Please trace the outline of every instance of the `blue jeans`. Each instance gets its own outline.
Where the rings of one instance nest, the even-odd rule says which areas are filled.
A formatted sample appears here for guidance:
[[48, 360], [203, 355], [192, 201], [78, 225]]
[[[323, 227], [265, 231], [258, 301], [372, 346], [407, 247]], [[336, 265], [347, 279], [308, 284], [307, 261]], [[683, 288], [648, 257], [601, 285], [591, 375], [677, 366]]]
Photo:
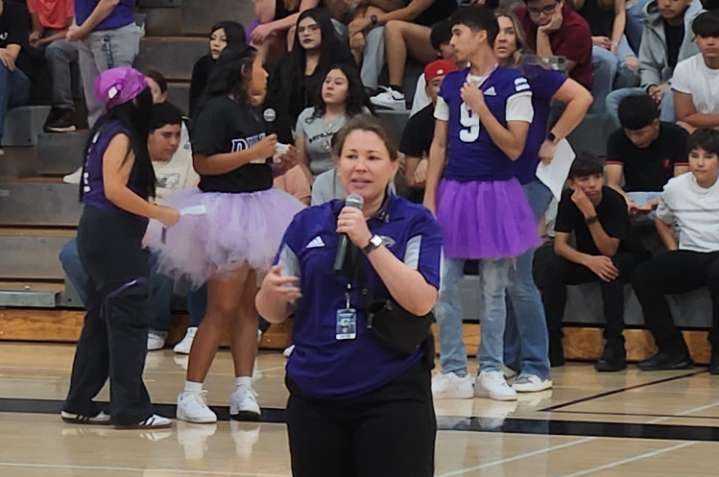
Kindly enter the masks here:
[[[532, 249], [516, 259], [516, 265], [510, 272], [510, 283], [507, 293], [507, 319], [504, 337], [504, 363], [524, 375], [535, 375], [543, 379], [550, 379], [550, 366], [548, 356], [548, 346], [549, 340], [544, 309], [540, 294], [533, 279], [533, 263], [535, 250]], [[552, 194], [549, 188], [538, 180], [523, 186], [530, 205], [537, 220], [543, 217], [552, 198]]]
[[[624, 98], [631, 96], [647, 94], [645, 88], [640, 87], [634, 88], [624, 88], [613, 91], [606, 98], [606, 110], [608, 114], [614, 122], [617, 127], [621, 127], [618, 116], [618, 107]], [[663, 95], [660, 106], [660, 120], [666, 122], [676, 122], [676, 117], [673, 98], [673, 91], [670, 89]]]
[[629, 56], [637, 56], [628, 44], [626, 37], [623, 36], [618, 46], [616, 54], [602, 47], [593, 46], [592, 53], [593, 78], [592, 89], [592, 95], [600, 100], [594, 102], [592, 111], [596, 113], [604, 113], [606, 106], [606, 102], [601, 98], [606, 98], [610, 92], [614, 89], [614, 85], [618, 72], [624, 63], [625, 59]]
[[[506, 318], [505, 294], [509, 284], [509, 277], [512, 259], [501, 259], [497, 260], [479, 260], [480, 324], [481, 337], [478, 353], [478, 360], [481, 371], [501, 371], [503, 355], [503, 341]], [[442, 280], [439, 299], [435, 310], [440, 334], [440, 360], [442, 374], [454, 373], [460, 376], [467, 376], [467, 357], [463, 340], [462, 312], [460, 288], [459, 284], [464, 276], [465, 259], [454, 259], [444, 258]]]
[[30, 80], [18, 67], [14, 71], [10, 71], [0, 62], [0, 146], [1, 146], [4, 133], [4, 128], [6, 113], [11, 108], [28, 104], [30, 100]]
[[[156, 256], [151, 253], [150, 258], [149, 308], [150, 312], [149, 326], [150, 330], [159, 331], [167, 331], [170, 325], [173, 282], [170, 278], [156, 273]], [[87, 303], [89, 283], [89, 278], [80, 261], [76, 239], [74, 238], [66, 243], [60, 253], [59, 258], [66, 276], [77, 292], [83, 303]], [[190, 314], [191, 326], [198, 326], [205, 314], [206, 308], [206, 285], [188, 293], [188, 310]]]

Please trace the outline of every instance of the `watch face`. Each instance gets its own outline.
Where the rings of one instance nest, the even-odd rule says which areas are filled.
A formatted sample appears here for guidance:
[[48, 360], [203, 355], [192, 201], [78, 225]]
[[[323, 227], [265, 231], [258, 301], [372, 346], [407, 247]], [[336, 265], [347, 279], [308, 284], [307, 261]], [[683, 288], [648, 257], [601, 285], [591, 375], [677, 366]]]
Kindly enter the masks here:
[[378, 247], [382, 245], [383, 243], [382, 237], [375, 235], [370, 240], [370, 244], [375, 247]]

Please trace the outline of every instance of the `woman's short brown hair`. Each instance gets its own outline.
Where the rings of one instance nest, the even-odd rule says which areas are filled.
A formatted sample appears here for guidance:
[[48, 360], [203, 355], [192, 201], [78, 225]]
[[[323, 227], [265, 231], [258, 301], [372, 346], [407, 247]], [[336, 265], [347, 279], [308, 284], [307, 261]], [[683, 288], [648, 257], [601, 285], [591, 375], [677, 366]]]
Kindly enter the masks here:
[[389, 153], [390, 160], [394, 162], [398, 159], [398, 155], [397, 150], [385, 128], [377, 119], [370, 115], [366, 114], [362, 114], [350, 119], [347, 124], [334, 135], [332, 139], [332, 152], [335, 158], [340, 157], [346, 140], [349, 134], [357, 130], [365, 131], [374, 133], [381, 139]]

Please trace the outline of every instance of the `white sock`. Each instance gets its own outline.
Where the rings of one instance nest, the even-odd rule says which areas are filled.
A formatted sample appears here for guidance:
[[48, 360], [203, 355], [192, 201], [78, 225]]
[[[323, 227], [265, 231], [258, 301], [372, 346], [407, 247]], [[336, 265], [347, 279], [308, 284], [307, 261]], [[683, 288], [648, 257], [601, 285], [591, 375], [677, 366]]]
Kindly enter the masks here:
[[186, 392], [197, 393], [202, 392], [203, 388], [203, 384], [204, 383], [200, 382], [185, 381], [184, 392]]
[[252, 378], [247, 376], [243, 376], [239, 377], [236, 377], [235, 382], [235, 387], [245, 386], [250, 387], [251, 387], [252, 383]]

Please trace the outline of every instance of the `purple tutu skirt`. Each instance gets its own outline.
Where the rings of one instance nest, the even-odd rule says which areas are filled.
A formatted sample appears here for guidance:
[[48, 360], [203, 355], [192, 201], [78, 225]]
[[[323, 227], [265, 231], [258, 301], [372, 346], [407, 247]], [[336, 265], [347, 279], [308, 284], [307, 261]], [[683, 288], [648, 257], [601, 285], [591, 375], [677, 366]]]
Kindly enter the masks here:
[[154, 219], [150, 222], [144, 244], [158, 254], [158, 272], [176, 279], [187, 279], [194, 288], [200, 286], [213, 275], [248, 265], [261, 275], [269, 269], [278, 250], [285, 231], [296, 213], [306, 206], [282, 190], [272, 189], [251, 193], [204, 193], [197, 189], [179, 191], [166, 199], [170, 205], [181, 210], [190, 207], [204, 205], [207, 213], [200, 215], [183, 215], [177, 224], [163, 231], [163, 225]]
[[537, 221], [530, 207], [524, 190], [516, 179], [504, 181], [473, 181], [465, 182], [443, 179], [438, 187], [437, 206], [437, 218], [443, 232], [445, 256], [449, 258], [480, 259], [495, 259], [516, 257], [540, 244]]

